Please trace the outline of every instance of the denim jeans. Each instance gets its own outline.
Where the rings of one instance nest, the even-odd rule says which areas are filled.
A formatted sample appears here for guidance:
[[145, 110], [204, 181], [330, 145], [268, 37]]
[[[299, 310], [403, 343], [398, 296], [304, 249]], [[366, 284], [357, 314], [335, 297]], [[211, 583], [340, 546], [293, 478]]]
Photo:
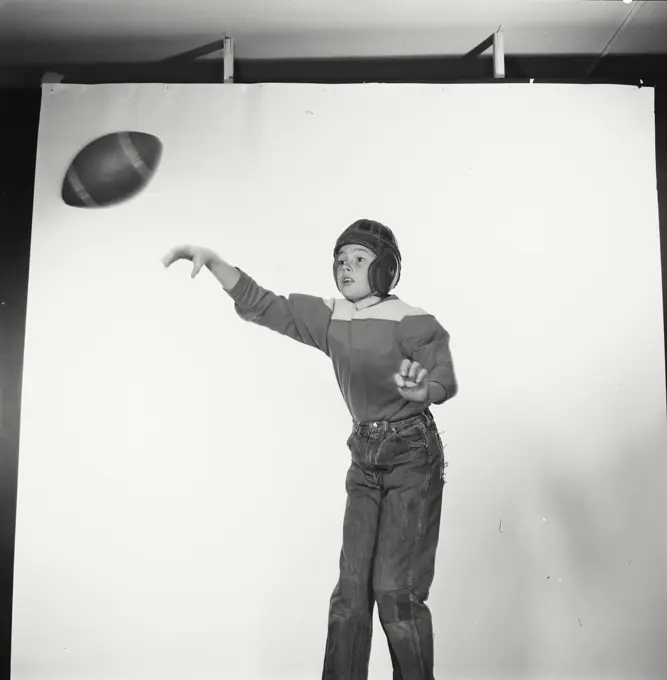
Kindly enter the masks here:
[[323, 675], [323, 680], [367, 680], [374, 606], [377, 601], [379, 619], [388, 642], [393, 669], [393, 680], [433, 680], [434, 659], [431, 615], [426, 603], [434, 574], [434, 566], [439, 535], [441, 507], [446, 465], [442, 442], [429, 409], [423, 413], [402, 421], [381, 421], [355, 424], [347, 444], [351, 452], [351, 464], [346, 477], [347, 503], [344, 518], [339, 580], [331, 596]]

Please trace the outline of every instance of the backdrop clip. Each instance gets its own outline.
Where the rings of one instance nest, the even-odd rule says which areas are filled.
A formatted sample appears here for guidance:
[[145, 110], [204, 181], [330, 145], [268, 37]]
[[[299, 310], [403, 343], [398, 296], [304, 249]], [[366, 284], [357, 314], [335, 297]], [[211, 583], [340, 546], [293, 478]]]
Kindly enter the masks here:
[[224, 83], [234, 83], [234, 41], [231, 37], [224, 36], [223, 57], [223, 71]]
[[494, 78], [505, 78], [505, 65], [504, 42], [504, 37], [502, 31], [502, 26], [499, 26], [493, 37], [493, 49], [494, 71]]

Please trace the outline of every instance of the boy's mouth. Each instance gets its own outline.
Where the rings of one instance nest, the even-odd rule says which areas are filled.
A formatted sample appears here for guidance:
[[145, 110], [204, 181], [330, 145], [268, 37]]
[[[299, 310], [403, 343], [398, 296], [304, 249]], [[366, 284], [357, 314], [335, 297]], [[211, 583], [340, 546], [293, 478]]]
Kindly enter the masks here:
[[352, 285], [350, 284], [354, 283], [354, 280], [349, 277], [345, 277], [342, 281], [343, 286]]

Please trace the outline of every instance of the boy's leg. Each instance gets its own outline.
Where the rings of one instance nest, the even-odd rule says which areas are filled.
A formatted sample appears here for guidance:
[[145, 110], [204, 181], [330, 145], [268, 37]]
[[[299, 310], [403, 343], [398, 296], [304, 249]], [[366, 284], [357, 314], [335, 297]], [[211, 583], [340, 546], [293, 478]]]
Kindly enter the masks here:
[[383, 490], [374, 567], [373, 587], [380, 620], [388, 641], [394, 672], [394, 680], [433, 680], [434, 659], [431, 615], [426, 603], [433, 578], [439, 533], [444, 475], [444, 462], [442, 445], [435, 426], [423, 430], [420, 443], [412, 444], [413, 453], [406, 462], [402, 462], [383, 475]]
[[343, 525], [343, 541], [340, 556], [340, 577], [331, 597], [328, 624], [328, 631], [322, 680], [367, 680], [372, 630], [373, 599], [372, 594], [372, 563], [377, 531], [380, 502], [380, 490], [376, 476], [353, 461], [348, 471], [346, 479], [347, 501]]

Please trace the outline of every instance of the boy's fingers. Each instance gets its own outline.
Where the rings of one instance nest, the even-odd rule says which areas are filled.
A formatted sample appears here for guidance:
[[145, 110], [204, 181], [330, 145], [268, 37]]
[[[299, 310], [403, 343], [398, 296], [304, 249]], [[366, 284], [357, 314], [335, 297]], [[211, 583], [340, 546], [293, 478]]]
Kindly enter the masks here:
[[394, 374], [394, 379], [401, 393], [405, 392], [408, 393], [412, 389], [416, 387], [422, 387], [421, 383], [425, 380], [428, 374], [428, 370], [422, 367], [420, 371], [420, 366], [418, 362], [412, 362], [408, 359], [404, 359], [401, 365], [399, 373]]
[[178, 254], [177, 249], [174, 248], [169, 251], [162, 259], [164, 266], [167, 267], [174, 263], [178, 258]]
[[203, 265], [203, 260], [201, 256], [196, 256], [193, 260], [193, 265], [192, 278], [193, 278], [198, 274], [201, 269]]
[[407, 390], [418, 386], [419, 382], [402, 375], [398, 374], [394, 374], [394, 379], [397, 385], [398, 386]]

